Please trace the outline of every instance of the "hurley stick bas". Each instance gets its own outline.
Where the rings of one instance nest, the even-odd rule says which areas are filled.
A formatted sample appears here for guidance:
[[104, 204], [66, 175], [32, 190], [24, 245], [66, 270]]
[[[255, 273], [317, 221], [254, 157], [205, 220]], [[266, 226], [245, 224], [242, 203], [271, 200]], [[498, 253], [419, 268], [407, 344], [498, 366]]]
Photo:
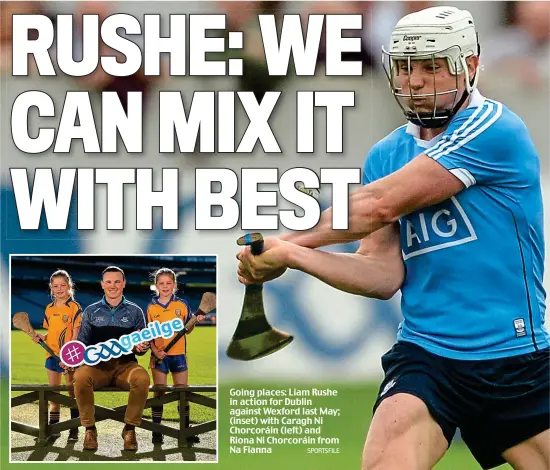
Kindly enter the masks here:
[[[293, 336], [272, 327], [267, 320], [263, 302], [263, 285], [246, 285], [240, 319], [226, 351], [227, 356], [236, 360], [248, 361], [261, 358], [273, 353], [285, 347], [293, 341]], [[260, 255], [264, 248], [264, 241], [261, 233], [252, 233], [244, 235], [236, 241], [239, 246], [249, 245], [254, 256]]]
[[[24, 332], [28, 335], [33, 339], [38, 335], [32, 327], [28, 317], [28, 314], [24, 312], [19, 312], [14, 315], [12, 322], [14, 327]], [[48, 352], [54, 359], [58, 364], [62, 362], [60, 359], [53, 351], [41, 338], [38, 344]]]
[[[290, 344], [293, 340], [293, 336], [287, 333], [272, 327], [269, 323], [265, 313], [263, 299], [263, 285], [246, 285], [240, 319], [226, 351], [227, 356], [236, 360], [248, 361], [261, 358], [276, 352]], [[261, 255], [264, 250], [264, 240], [262, 234], [257, 232], [244, 235], [237, 240], [238, 246], [250, 246], [251, 254], [255, 256]], [[306, 188], [303, 183], [297, 182], [295, 188], [319, 201], [321, 192], [316, 188]]]
[[[216, 294], [209, 292], [205, 292], [202, 297], [200, 304], [197, 311], [193, 313], [191, 319], [185, 324], [185, 328], [177, 333], [176, 335], [168, 344], [163, 350], [166, 353], [186, 334], [187, 330], [194, 326], [196, 324], [198, 315], [207, 315], [211, 312], [216, 308]], [[163, 361], [157, 358], [155, 362], [160, 363]]]

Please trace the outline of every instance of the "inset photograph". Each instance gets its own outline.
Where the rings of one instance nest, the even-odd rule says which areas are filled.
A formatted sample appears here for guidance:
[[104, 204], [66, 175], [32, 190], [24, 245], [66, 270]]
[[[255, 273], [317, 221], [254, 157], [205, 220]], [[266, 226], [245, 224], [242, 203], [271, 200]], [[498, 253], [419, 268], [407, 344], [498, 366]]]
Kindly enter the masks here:
[[180, 461], [217, 461], [217, 361], [216, 299], [217, 259], [211, 255], [140, 255], [118, 256], [86, 255], [80, 256], [18, 255], [10, 257], [10, 317], [11, 461]]

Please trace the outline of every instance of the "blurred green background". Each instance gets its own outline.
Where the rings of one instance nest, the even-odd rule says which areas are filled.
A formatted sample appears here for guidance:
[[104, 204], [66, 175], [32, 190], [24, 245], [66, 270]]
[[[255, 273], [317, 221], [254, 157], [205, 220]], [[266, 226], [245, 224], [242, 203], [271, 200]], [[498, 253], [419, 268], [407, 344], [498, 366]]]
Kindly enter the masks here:
[[[304, 384], [273, 382], [237, 382], [222, 384], [219, 389], [219, 462], [217, 468], [231, 470], [254, 468], [280, 470], [282, 460], [286, 469], [319, 470], [338, 468], [347, 469], [359, 469], [363, 443], [370, 422], [371, 410], [377, 391], [376, 384], [350, 385], [319, 383]], [[313, 407], [341, 408], [341, 417], [325, 417], [322, 429], [322, 437], [338, 437], [340, 454], [306, 454], [309, 445], [274, 445], [272, 454], [229, 454], [229, 402], [231, 389], [283, 389], [292, 387], [303, 389], [314, 387], [321, 389], [331, 388], [338, 391], [338, 397], [313, 397]], [[45, 376], [41, 350], [30, 344], [30, 339], [22, 332], [12, 331], [12, 383], [45, 383]], [[190, 372], [190, 384], [213, 384], [216, 379], [216, 360], [207, 352], [212, 350], [216, 335], [215, 328], [207, 327], [194, 330], [194, 345], [190, 354], [190, 363], [200, 363], [202, 367], [191, 367]], [[435, 470], [467, 470], [479, 468], [462, 442], [456, 439], [449, 451]], [[4, 413], [2, 417], [2, 428], [1, 439], [3, 450], [2, 469], [20, 464], [8, 464], [6, 457], [9, 439], [8, 416]], [[97, 403], [108, 406], [117, 406], [124, 403], [127, 395], [123, 393], [111, 394], [97, 394]], [[192, 406], [191, 417], [193, 424], [215, 418], [215, 411], [204, 407]], [[165, 406], [165, 419], [176, 419], [176, 404]], [[5, 379], [2, 383], [2, 402], [7, 403], [8, 389]], [[139, 357], [141, 364], [147, 368], [148, 356]], [[85, 468], [95, 464], [79, 462], [77, 468]], [[103, 465], [121, 466], [134, 464], [117, 462]], [[157, 466], [162, 463], [148, 461], [149, 465]], [[34, 468], [38, 463], [23, 464]], [[144, 415], [150, 418], [150, 410]], [[508, 465], [499, 469], [510, 469]]]

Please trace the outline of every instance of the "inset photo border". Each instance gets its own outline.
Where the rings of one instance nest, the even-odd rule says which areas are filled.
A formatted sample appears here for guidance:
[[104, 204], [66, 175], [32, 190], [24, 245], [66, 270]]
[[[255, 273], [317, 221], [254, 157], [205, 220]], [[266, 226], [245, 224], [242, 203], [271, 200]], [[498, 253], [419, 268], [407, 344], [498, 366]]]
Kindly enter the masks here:
[[55, 463], [132, 461], [141, 462], [218, 462], [218, 413], [217, 256], [206, 254], [178, 255], [55, 255], [27, 254], [10, 256], [9, 274], [10, 278], [9, 373], [11, 400], [10, 427], [10, 462], [46, 462]]

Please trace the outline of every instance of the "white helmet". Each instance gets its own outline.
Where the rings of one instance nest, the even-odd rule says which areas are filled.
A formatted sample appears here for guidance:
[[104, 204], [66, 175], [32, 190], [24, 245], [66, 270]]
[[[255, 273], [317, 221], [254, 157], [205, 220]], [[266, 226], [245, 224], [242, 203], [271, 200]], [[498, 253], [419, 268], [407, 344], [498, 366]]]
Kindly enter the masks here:
[[[476, 88], [480, 70], [475, 73], [474, 79], [470, 82], [466, 58], [479, 54], [478, 37], [472, 16], [468, 11], [445, 6], [428, 8], [405, 16], [396, 25], [391, 36], [391, 43], [388, 51], [383, 48], [383, 66], [389, 81], [391, 90], [398, 103], [408, 120], [423, 127], [440, 127], [446, 124], [460, 108], [470, 93]], [[435, 61], [437, 57], [447, 59], [449, 70], [456, 78], [456, 89], [438, 92], [434, 89], [433, 93], [414, 96], [434, 96], [451, 93], [456, 93], [451, 109], [437, 110], [435, 104], [433, 112], [423, 113], [417, 112], [411, 99], [412, 109], [406, 109], [398, 98], [412, 98], [412, 93], [403, 93], [395, 81], [399, 73], [398, 60], [406, 60], [410, 69], [410, 61], [418, 59]], [[458, 96], [458, 86], [461, 79], [465, 81], [465, 90], [462, 96]]]

